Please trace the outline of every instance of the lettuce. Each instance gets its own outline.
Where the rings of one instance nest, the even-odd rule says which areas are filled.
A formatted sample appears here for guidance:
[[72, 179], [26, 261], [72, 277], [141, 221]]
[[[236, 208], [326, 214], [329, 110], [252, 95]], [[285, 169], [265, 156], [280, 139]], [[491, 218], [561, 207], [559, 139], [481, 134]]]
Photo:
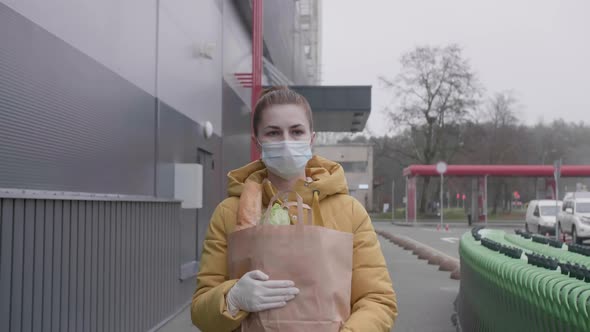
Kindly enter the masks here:
[[277, 225], [290, 225], [290, 219], [288, 211], [282, 208], [280, 204], [276, 203], [272, 206], [269, 216], [268, 224]]

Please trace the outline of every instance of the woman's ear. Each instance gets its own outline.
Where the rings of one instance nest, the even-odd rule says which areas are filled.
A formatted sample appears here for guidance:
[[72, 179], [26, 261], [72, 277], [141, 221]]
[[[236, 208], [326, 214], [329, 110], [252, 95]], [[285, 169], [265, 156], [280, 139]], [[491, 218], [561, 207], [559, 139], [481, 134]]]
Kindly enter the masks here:
[[251, 135], [251, 144], [255, 145], [258, 152], [260, 153], [261, 151], [261, 146], [257, 138], [253, 135]]

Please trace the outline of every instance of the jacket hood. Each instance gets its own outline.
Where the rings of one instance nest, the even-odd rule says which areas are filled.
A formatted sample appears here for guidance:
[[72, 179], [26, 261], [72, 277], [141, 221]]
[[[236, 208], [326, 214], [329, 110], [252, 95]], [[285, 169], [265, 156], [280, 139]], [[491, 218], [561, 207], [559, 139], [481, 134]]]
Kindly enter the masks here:
[[[342, 166], [337, 163], [316, 155], [314, 155], [307, 164], [306, 169], [306, 176], [313, 181], [309, 182], [301, 180], [297, 181], [294, 189], [298, 194], [302, 196], [304, 202], [311, 205], [314, 191], [319, 191], [319, 197], [320, 201], [330, 196], [338, 194], [348, 194], [348, 187]], [[258, 160], [228, 173], [228, 196], [240, 197], [246, 180], [250, 180], [263, 185], [263, 204], [268, 204], [269, 200], [276, 192], [276, 188], [267, 181], [263, 181], [267, 178], [267, 169], [262, 161]]]

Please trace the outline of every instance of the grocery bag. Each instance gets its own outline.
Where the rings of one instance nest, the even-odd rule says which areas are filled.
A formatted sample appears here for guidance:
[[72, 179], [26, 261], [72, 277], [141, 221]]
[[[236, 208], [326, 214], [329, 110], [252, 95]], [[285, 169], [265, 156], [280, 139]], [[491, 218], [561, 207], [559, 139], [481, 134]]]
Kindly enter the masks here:
[[[243, 322], [239, 331], [246, 332], [338, 332], [350, 315], [353, 247], [353, 234], [324, 227], [323, 219], [331, 216], [322, 216], [317, 205], [311, 207], [318, 209], [305, 218], [303, 213], [304, 209], [311, 212], [309, 207], [304, 205], [300, 196], [295, 193], [297, 202], [283, 202], [284, 206], [297, 205], [297, 222], [293, 225], [273, 225], [265, 222], [268, 218], [268, 212], [275, 202], [284, 193], [279, 193], [272, 198], [260, 224], [231, 233], [228, 239], [228, 267], [230, 278], [238, 279], [248, 272], [254, 270], [260, 270], [275, 280], [292, 280], [301, 292], [283, 308], [269, 310], [257, 313], [250, 313]], [[319, 202], [318, 194], [314, 193], [314, 199]]]

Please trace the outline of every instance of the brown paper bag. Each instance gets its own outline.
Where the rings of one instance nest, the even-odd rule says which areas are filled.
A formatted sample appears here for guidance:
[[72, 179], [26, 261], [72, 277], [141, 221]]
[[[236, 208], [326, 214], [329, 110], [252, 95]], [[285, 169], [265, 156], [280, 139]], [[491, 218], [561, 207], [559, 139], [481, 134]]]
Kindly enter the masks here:
[[[303, 223], [303, 205], [300, 198], [297, 194], [298, 223], [294, 225], [268, 225], [264, 224], [231, 233], [228, 240], [228, 265], [230, 278], [236, 279], [253, 270], [261, 270], [275, 280], [293, 280], [300, 293], [283, 308], [251, 314], [242, 322], [241, 332], [338, 332], [350, 315], [353, 242], [353, 234]], [[269, 206], [277, 199], [275, 195]]]

